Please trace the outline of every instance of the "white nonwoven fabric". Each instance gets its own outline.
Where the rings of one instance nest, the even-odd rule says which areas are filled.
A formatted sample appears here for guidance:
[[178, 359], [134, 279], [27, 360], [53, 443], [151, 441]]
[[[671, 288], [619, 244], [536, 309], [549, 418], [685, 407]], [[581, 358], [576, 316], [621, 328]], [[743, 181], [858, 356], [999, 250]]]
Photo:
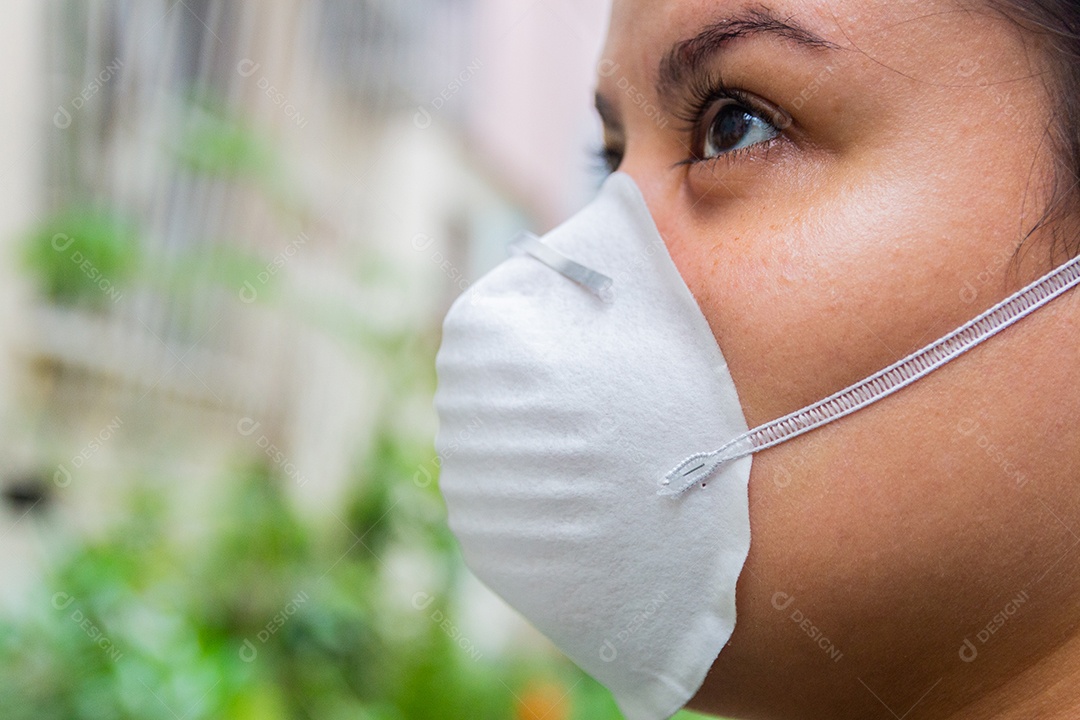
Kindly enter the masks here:
[[594, 202], [541, 240], [571, 259], [614, 279], [609, 303], [530, 256], [509, 257], [456, 300], [445, 321], [443, 342], [437, 357], [440, 479], [450, 524], [470, 569], [583, 669], [609, 689], [628, 720], [658, 720], [674, 714], [697, 692], [710, 666], [732, 634], [736, 618], [735, 587], [750, 546], [747, 488], [752, 458], [741, 458], [708, 479], [707, 490], [674, 498], [658, 496], [658, 479], [692, 452], [742, 434], [747, 428], [732, 379], [708, 324], [673, 263], [636, 185], [627, 174], [609, 176]]

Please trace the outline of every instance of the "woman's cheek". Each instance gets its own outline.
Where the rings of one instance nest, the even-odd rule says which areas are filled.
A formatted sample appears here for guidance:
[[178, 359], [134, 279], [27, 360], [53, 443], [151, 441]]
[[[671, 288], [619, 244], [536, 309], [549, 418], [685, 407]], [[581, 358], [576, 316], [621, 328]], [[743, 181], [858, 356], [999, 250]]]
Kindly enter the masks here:
[[944, 242], [959, 233], [986, 230], [969, 219], [958, 220], [949, 199], [923, 185], [883, 180], [881, 184], [818, 186], [816, 194], [778, 195], [753, 204], [730, 201], [683, 213], [693, 222], [668, 223], [667, 238], [672, 257], [702, 309], [729, 364], [751, 425], [769, 420], [820, 399], [876, 371], [970, 319], [976, 311], [959, 303], [960, 277], [979, 265], [962, 242]]

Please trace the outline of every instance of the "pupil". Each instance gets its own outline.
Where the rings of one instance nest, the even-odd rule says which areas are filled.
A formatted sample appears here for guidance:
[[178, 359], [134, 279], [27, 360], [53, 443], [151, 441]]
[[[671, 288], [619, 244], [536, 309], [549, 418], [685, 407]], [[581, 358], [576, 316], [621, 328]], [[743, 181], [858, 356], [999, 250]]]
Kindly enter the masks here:
[[715, 148], [719, 150], [729, 149], [737, 145], [750, 129], [751, 119], [745, 108], [734, 105], [729, 105], [721, 109], [713, 124], [711, 141]]

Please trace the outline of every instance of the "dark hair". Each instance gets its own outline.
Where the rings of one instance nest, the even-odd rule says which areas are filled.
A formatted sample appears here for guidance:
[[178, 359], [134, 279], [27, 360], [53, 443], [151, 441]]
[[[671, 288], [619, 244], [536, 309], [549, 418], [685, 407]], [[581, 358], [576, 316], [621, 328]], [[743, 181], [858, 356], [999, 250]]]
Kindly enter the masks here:
[[1049, 202], [1039, 222], [1029, 231], [1028, 236], [1041, 227], [1050, 226], [1052, 238], [1051, 255], [1056, 260], [1061, 252], [1070, 258], [1080, 253], [1080, 180], [1080, 0], [988, 0], [993, 8], [999, 11], [1037, 41], [1039, 50], [1050, 69], [1045, 78], [1049, 95], [1052, 100], [1052, 116], [1046, 131], [1057, 161], [1052, 180], [1053, 184]]

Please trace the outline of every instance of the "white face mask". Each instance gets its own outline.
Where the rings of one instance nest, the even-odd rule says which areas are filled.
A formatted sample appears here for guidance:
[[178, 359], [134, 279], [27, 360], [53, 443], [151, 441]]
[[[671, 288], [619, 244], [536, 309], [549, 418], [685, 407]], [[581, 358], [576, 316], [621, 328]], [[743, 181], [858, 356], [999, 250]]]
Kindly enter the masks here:
[[1080, 282], [1080, 258], [1070, 261], [943, 339], [823, 401], [749, 431], [731, 377], [708, 324], [669, 255], [637, 187], [626, 173], [608, 177], [595, 201], [540, 241], [528, 238], [518, 245], [523, 253], [502, 263], [459, 298], [446, 317], [442, 346], [437, 356], [440, 480], [450, 522], [469, 568], [580, 666], [612, 692], [627, 720], [658, 720], [674, 714], [692, 698], [735, 628], [735, 586], [750, 546], [747, 488], [752, 454], [849, 414], [917, 380]]

